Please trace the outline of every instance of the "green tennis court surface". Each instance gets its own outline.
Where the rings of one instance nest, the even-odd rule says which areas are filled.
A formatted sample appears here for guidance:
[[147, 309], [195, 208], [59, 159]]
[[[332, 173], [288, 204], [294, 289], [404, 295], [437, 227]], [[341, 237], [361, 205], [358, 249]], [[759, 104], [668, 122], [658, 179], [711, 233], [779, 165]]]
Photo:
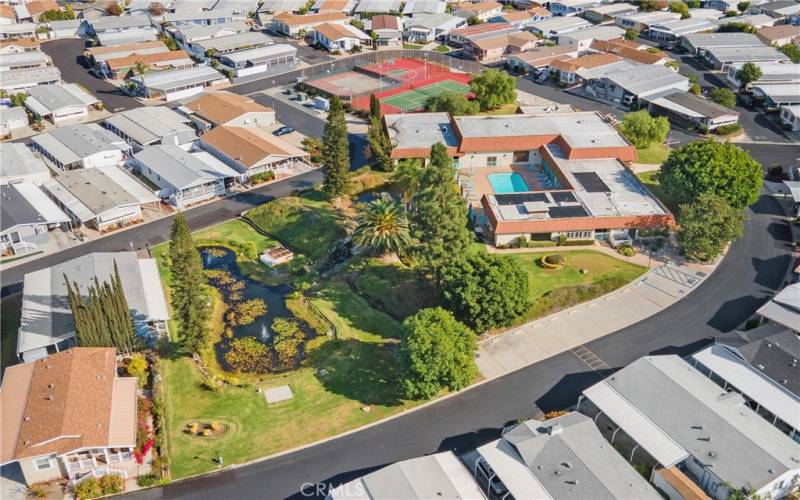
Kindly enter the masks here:
[[470, 86], [451, 80], [446, 80], [416, 89], [410, 90], [406, 92], [381, 99], [382, 103], [398, 108], [404, 111], [415, 111], [423, 108], [425, 102], [429, 97], [438, 95], [446, 91], [450, 91], [462, 94], [467, 94], [470, 90]]

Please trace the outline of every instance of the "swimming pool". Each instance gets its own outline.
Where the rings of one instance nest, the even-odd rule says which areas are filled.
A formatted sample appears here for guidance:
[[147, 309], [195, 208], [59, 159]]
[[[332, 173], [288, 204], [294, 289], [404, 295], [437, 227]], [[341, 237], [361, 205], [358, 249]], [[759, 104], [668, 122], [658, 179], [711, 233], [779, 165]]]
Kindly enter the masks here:
[[494, 192], [494, 193], [498, 194], [522, 192], [526, 192], [530, 191], [522, 176], [519, 173], [514, 172], [510, 173], [493, 173], [488, 175], [488, 178]]

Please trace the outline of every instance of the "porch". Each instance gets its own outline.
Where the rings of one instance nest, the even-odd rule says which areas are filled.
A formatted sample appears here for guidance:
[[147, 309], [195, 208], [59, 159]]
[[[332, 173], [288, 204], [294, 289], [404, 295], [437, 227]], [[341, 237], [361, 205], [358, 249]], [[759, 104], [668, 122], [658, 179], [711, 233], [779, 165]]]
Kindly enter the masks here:
[[[68, 479], [72, 481], [78, 480], [84, 477], [88, 474], [101, 475], [112, 473], [118, 473], [127, 478], [128, 474], [125, 468], [120, 465], [133, 460], [133, 450], [130, 448], [104, 448], [100, 449], [91, 449], [65, 455], [61, 457], [68, 475]], [[119, 464], [114, 468], [114, 472], [108, 472], [108, 469], [115, 464]]]

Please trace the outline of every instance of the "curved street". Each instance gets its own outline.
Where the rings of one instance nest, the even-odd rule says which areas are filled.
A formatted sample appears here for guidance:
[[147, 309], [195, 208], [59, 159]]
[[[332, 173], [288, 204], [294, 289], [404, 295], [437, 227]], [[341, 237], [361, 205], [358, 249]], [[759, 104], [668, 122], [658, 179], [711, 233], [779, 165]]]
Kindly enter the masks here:
[[[605, 375], [593, 371], [570, 351], [558, 355], [409, 414], [324, 443], [275, 458], [141, 492], [134, 496], [142, 498], [307, 498], [314, 490], [313, 483], [342, 483], [393, 462], [448, 449], [461, 452], [496, 438], [505, 423], [534, 414], [536, 406], [545, 411], [567, 407], [575, 403], [580, 391]], [[644, 355], [673, 353], [686, 355], [709, 342], [714, 335], [738, 327], [782, 284], [791, 261], [789, 230], [778, 202], [765, 194], [749, 211], [744, 237], [734, 243], [714, 274], [704, 281], [690, 297], [641, 322], [590, 343], [586, 346], [615, 370]]]

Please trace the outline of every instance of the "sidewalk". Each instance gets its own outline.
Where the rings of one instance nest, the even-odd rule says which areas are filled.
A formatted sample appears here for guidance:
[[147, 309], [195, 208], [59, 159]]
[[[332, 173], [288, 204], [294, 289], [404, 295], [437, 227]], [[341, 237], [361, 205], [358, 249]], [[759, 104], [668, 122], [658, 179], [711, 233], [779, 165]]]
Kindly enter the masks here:
[[[663, 310], [692, 292], [714, 269], [703, 271], [683, 266], [665, 264], [652, 269], [635, 281], [617, 290], [599, 298], [521, 326], [502, 335], [488, 339], [480, 343], [476, 358], [481, 375], [487, 379], [496, 378], [570, 349], [577, 350], [576, 355], [590, 359], [593, 355], [582, 345], [636, 323]], [[597, 366], [589, 365], [595, 368], [605, 368], [603, 361], [595, 359]]]

